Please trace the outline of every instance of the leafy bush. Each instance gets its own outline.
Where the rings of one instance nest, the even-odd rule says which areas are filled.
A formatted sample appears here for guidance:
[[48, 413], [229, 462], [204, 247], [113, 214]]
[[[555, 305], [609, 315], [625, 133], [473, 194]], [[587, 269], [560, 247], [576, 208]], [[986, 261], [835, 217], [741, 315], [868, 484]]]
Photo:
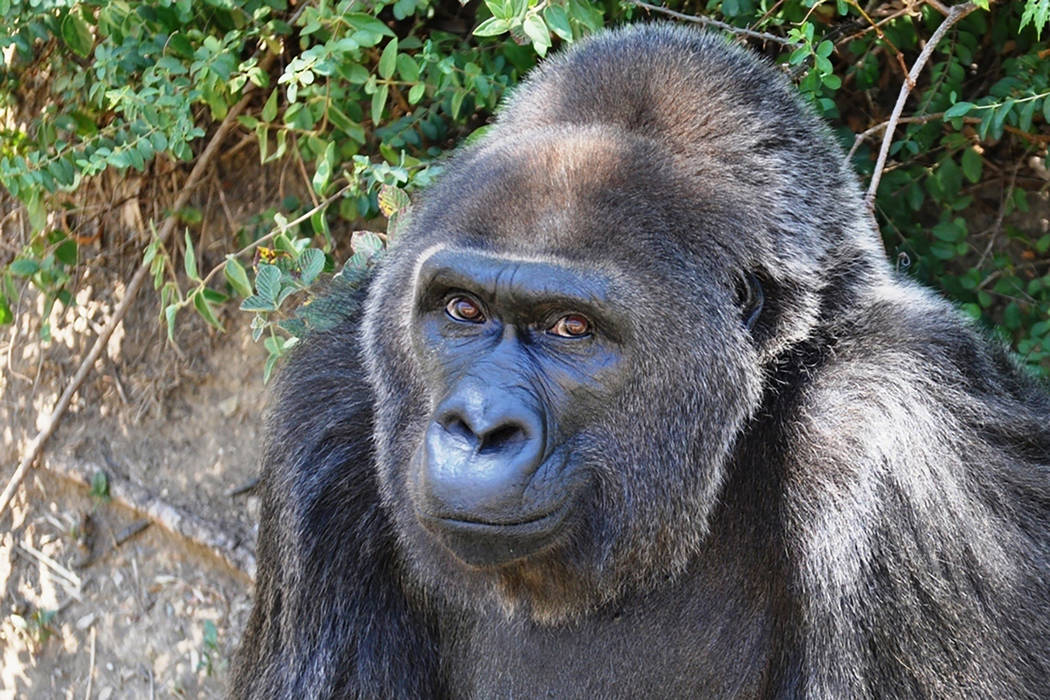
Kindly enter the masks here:
[[[257, 141], [261, 165], [290, 158], [312, 171], [310, 202], [264, 213], [265, 224], [245, 235], [223, 234], [229, 255], [213, 270], [200, 270], [192, 233], [151, 241], [145, 251], [171, 338], [180, 309], [192, 309], [218, 327], [217, 306], [235, 298], [254, 316], [253, 333], [270, 351], [266, 370], [309, 329], [332, 321], [319, 306], [288, 316], [291, 296], [310, 298], [323, 272], [352, 285], [373, 261], [406, 213], [407, 194], [439, 175], [441, 155], [484, 125], [506, 91], [546, 52], [609, 24], [648, 18], [655, 12], [642, 3], [584, 0], [493, 0], [465, 5], [431, 0], [300, 2], [293, 6], [282, 0], [172, 0], [97, 2], [0, 2], [0, 44], [6, 52], [0, 87], [5, 118], [0, 137], [0, 182], [25, 210], [33, 232], [15, 257], [0, 251], [0, 324], [11, 323], [19, 285], [32, 284], [46, 299], [40, 334], [47, 340], [50, 307], [75, 303], [73, 269], [84, 257], [74, 227], [55, 214], [104, 170], [150, 172], [162, 158], [190, 163], [217, 124], [248, 95], [236, 125]], [[948, 31], [912, 90], [874, 204], [889, 253], [919, 277], [938, 286], [1003, 335], [1035, 370], [1050, 374], [1050, 234], [1024, 215], [1037, 193], [1046, 192], [1050, 113], [1050, 49], [1041, 34], [1050, 16], [1048, 0], [1011, 3], [976, 0], [974, 10]], [[878, 139], [907, 71], [943, 19], [940, 2], [913, 3], [800, 0], [712, 0], [670, 3], [669, 8], [713, 22], [785, 65], [804, 95], [836, 128], [863, 178], [873, 177]], [[332, 256], [341, 237], [332, 232], [381, 215], [388, 217], [387, 231], [354, 233], [352, 258], [344, 264]]]

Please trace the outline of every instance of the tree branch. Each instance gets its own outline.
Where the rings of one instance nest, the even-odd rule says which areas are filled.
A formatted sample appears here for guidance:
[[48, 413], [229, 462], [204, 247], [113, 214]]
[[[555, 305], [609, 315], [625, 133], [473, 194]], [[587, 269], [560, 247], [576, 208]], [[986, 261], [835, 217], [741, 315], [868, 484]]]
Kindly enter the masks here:
[[970, 1], [950, 8], [946, 17], [927, 42], [908, 74], [907, 78], [902, 85], [898, 98], [887, 124], [871, 181], [865, 199], [869, 209], [873, 210], [875, 197], [893, 138], [896, 125], [900, 121], [904, 106], [911, 91], [922, 71], [936, 47], [950, 28], [961, 19], [978, 8], [975, 2]]
[[721, 21], [705, 17], [685, 14], [638, 0], [626, 0], [632, 5], [681, 20], [721, 29], [736, 35], [743, 36], [776, 43], [788, 47], [795, 48], [801, 45], [786, 38], [767, 33], [759, 32], [731, 25]]

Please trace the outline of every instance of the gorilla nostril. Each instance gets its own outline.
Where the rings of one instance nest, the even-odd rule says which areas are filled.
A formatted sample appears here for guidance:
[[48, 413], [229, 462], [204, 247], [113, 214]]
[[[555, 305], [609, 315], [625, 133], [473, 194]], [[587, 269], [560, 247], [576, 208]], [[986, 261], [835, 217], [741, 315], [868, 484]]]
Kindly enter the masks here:
[[512, 424], [506, 424], [493, 429], [482, 436], [480, 445], [478, 450], [479, 454], [484, 454], [502, 451], [516, 443], [524, 442], [527, 436], [526, 432], [520, 425]]
[[442, 425], [447, 432], [453, 436], [469, 443], [474, 444], [477, 440], [475, 433], [471, 429], [460, 417], [452, 416], [444, 421]]

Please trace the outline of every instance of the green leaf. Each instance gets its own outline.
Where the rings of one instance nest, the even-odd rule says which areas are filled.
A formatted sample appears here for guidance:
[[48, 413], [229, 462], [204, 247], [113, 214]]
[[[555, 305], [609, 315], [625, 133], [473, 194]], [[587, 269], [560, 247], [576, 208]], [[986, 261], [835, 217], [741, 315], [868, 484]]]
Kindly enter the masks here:
[[525, 20], [523, 24], [523, 29], [531, 41], [534, 49], [540, 56], [544, 56], [551, 44], [550, 37], [550, 33], [544, 21], [537, 14], [531, 14]]
[[408, 208], [410, 204], [410, 199], [407, 193], [401, 188], [391, 185], [383, 184], [380, 189], [378, 196], [378, 202], [381, 213], [388, 218], [401, 211]]
[[1003, 128], [1006, 118], [1016, 103], [1013, 98], [1009, 98], [1000, 106], [995, 109], [995, 115], [992, 122], [992, 138], [997, 139], [1002, 136]]
[[514, 15], [513, 0], [485, 0], [485, 4], [493, 16], [504, 19], [511, 19]]
[[270, 354], [265, 363], [263, 377], [264, 384], [268, 382], [271, 376], [276, 363], [280, 359], [280, 355], [276, 354]]
[[198, 208], [190, 206], [185, 206], [177, 212], [178, 219], [183, 223], [190, 225], [195, 225], [200, 224], [203, 220], [203, 212]]
[[294, 257], [298, 255], [299, 251], [293, 242], [286, 234], [283, 232], [274, 237], [274, 246], [276, 250], [285, 252]]
[[323, 236], [328, 240], [331, 241], [330, 231], [325, 210], [322, 209], [315, 212], [310, 218], [311, 227], [315, 234]]
[[226, 263], [224, 267], [224, 275], [226, 279], [237, 293], [243, 297], [248, 297], [252, 295], [252, 289], [245, 269], [237, 259], [231, 255], [227, 256]]
[[0, 294], [0, 325], [8, 325], [12, 323], [14, 319], [13, 313], [5, 294]]
[[949, 260], [955, 257], [955, 247], [944, 243], [934, 243], [930, 248], [930, 252], [936, 257], [942, 260]]
[[473, 31], [473, 35], [481, 37], [492, 36], [496, 36], [510, 31], [510, 23], [505, 19], [493, 17], [484, 21]]
[[[273, 216], [274, 221], [277, 226], [282, 232], [286, 230], [289, 226], [287, 218], [285, 215], [279, 212], [275, 212]], [[293, 208], [292, 206], [287, 208]]]
[[402, 53], [397, 55], [397, 71], [403, 81], [414, 83], [419, 79], [419, 67], [413, 58], [407, 54]]
[[370, 259], [382, 251], [384, 246], [382, 238], [373, 232], [367, 231], [354, 231], [351, 237], [351, 247], [356, 256], [361, 254], [365, 260]]
[[56, 260], [67, 266], [72, 266], [76, 264], [77, 260], [77, 252], [78, 248], [75, 240], [66, 240], [56, 247], [54, 254]]
[[319, 160], [312, 181], [312, 187], [317, 194], [323, 196], [325, 191], [329, 184], [335, 158], [335, 143], [330, 141], [327, 145], [323, 154]]
[[563, 7], [556, 5], [549, 5], [543, 10], [543, 15], [549, 29], [560, 38], [566, 41], [572, 41], [573, 37], [572, 30], [566, 13]]
[[94, 42], [89, 26], [80, 15], [78, 11], [74, 9], [68, 13], [61, 23], [61, 34], [64, 41], [74, 53], [86, 58], [90, 55]]
[[965, 227], [961, 227], [952, 222], [943, 222], [933, 227], [932, 232], [934, 236], [943, 241], [951, 243], [958, 242], [966, 236], [966, 232]]
[[258, 294], [264, 299], [271, 302], [275, 302], [280, 289], [281, 277], [281, 272], [276, 266], [268, 264], [262, 264], [259, 267], [256, 277], [255, 284]]
[[210, 648], [215, 649], [217, 646], [217, 630], [214, 622], [210, 620], [206, 620], [204, 623], [204, 629], [203, 638], [204, 644]]
[[398, 39], [395, 37], [389, 40], [382, 53], [377, 68], [379, 75], [384, 79], [390, 79], [395, 69], [397, 62]]
[[223, 292], [206, 287], [201, 291], [207, 301], [213, 304], [219, 304], [224, 303], [231, 298]]
[[211, 325], [221, 331], [224, 330], [211, 308], [210, 304], [200, 289], [193, 293], [191, 298], [195, 308], [202, 317]]
[[408, 97], [408, 102], [413, 105], [419, 102], [425, 93], [426, 85], [425, 83], [418, 83], [409, 90]]
[[108, 478], [105, 472], [98, 470], [92, 475], [90, 485], [90, 493], [92, 497], [101, 500], [105, 500], [109, 498], [109, 487]]
[[189, 231], [185, 231], [185, 242], [186, 246], [184, 258], [184, 267], [187, 277], [192, 280], [199, 281], [200, 277], [198, 271], [195, 252]]
[[971, 147], [964, 150], [961, 159], [961, 165], [964, 176], [972, 183], [976, 183], [980, 181], [983, 168], [983, 160], [976, 150]]
[[841, 86], [842, 82], [840, 76], [830, 73], [822, 76], [821, 80], [825, 86], [831, 90], [838, 90]]
[[369, 14], [357, 12], [352, 12], [345, 15], [344, 19], [357, 30], [369, 32], [375, 34], [393, 37], [394, 33], [384, 24], [373, 16]]
[[298, 262], [301, 272], [301, 279], [303, 283], [309, 285], [315, 280], [322, 270], [324, 265], [325, 259], [324, 253], [320, 250], [315, 248], [308, 248], [301, 253]]
[[944, 115], [944, 119], [948, 119], [965, 116], [967, 114], [976, 106], [972, 103], [963, 101], [964, 102], [958, 102], [945, 111]]
[[1023, 30], [1030, 21], [1035, 28], [1037, 35], [1037, 40], [1041, 40], [1041, 31], [1050, 19], [1050, 0], [1027, 0], [1023, 14], [1020, 21], [1019, 30]]
[[467, 94], [465, 90], [460, 89], [455, 91], [451, 99], [450, 105], [451, 115], [454, 119], [459, 118], [460, 112], [464, 99]]
[[982, 113], [981, 121], [978, 127], [978, 136], [981, 141], [986, 140], [987, 136], [995, 115], [995, 109], [984, 109]]
[[953, 197], [957, 196], [962, 184], [962, 174], [960, 169], [953, 159], [949, 154], [939, 163], [934, 176], [945, 194]]
[[1018, 128], [1025, 132], [1030, 132], [1032, 127], [1032, 121], [1038, 104], [1037, 100], [1029, 100], [1028, 102], [1024, 103], [1018, 121]]
[[264, 106], [261, 113], [262, 119], [266, 122], [271, 122], [277, 117], [278, 97], [278, 89], [274, 89], [271, 93]]
[[251, 295], [242, 302], [239, 308], [243, 311], [266, 312], [275, 311], [276, 307], [275, 303], [264, 298], [258, 295]]
[[36, 273], [40, 268], [38, 261], [31, 259], [24, 258], [13, 261], [9, 266], [9, 271], [13, 274], [20, 277], [27, 277]]
[[384, 84], [377, 87], [376, 92], [372, 94], [371, 107], [371, 115], [373, 126], [378, 126], [381, 122], [384, 109], [388, 98], [389, 88], [389, 84]]
[[179, 308], [179, 304], [169, 304], [164, 310], [167, 329], [168, 340], [174, 342], [174, 337], [173, 337], [176, 314]]

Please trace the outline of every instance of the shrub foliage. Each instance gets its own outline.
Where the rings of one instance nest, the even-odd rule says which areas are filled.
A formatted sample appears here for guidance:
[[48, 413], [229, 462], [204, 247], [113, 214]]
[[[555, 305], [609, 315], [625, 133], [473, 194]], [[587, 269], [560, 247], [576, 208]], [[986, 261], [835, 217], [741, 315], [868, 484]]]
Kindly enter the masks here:
[[[221, 266], [201, 270], [190, 229], [170, 241], [153, 237], [144, 252], [172, 339], [179, 310], [192, 310], [219, 327], [216, 306], [234, 301], [254, 315], [253, 332], [270, 350], [266, 371], [302, 334], [333, 320], [321, 302], [287, 314], [290, 295], [309, 298], [324, 272], [352, 286], [380, 253], [408, 210], [409, 193], [440, 175], [440, 156], [484, 126], [508, 88], [549, 51], [609, 24], [650, 19], [662, 13], [642, 2], [578, 0], [391, 1], [175, 0], [93, 2], [0, 0], [0, 42], [6, 58], [0, 72], [0, 181], [11, 198], [4, 210], [22, 206], [33, 232], [16, 253], [0, 249], [0, 325], [13, 322], [12, 302], [25, 284], [37, 288], [46, 301], [39, 327], [46, 341], [51, 306], [75, 304], [73, 268], [84, 258], [73, 224], [55, 214], [105, 170], [150, 172], [161, 159], [192, 163], [215, 128], [246, 95], [248, 107], [235, 118], [238, 130], [256, 140], [261, 163], [294, 159], [310, 174], [310, 202], [291, 201], [259, 213], [264, 226], [218, 234], [229, 252]], [[912, 274], [935, 285], [1000, 334], [1036, 372], [1050, 373], [1050, 233], [1046, 229], [1050, 126], [1050, 45], [1041, 34], [1050, 19], [1050, 2], [974, 0], [974, 9], [946, 33], [910, 91], [873, 204], [889, 255]], [[857, 2], [853, 0], [696, 0], [666, 5], [761, 51], [788, 70], [802, 93], [834, 127], [862, 178], [872, 179], [883, 130], [908, 70], [943, 20], [946, 2]], [[341, 231], [382, 215], [389, 221], [384, 232], [356, 231], [349, 261], [332, 259]], [[174, 214], [192, 224], [193, 210]]]

